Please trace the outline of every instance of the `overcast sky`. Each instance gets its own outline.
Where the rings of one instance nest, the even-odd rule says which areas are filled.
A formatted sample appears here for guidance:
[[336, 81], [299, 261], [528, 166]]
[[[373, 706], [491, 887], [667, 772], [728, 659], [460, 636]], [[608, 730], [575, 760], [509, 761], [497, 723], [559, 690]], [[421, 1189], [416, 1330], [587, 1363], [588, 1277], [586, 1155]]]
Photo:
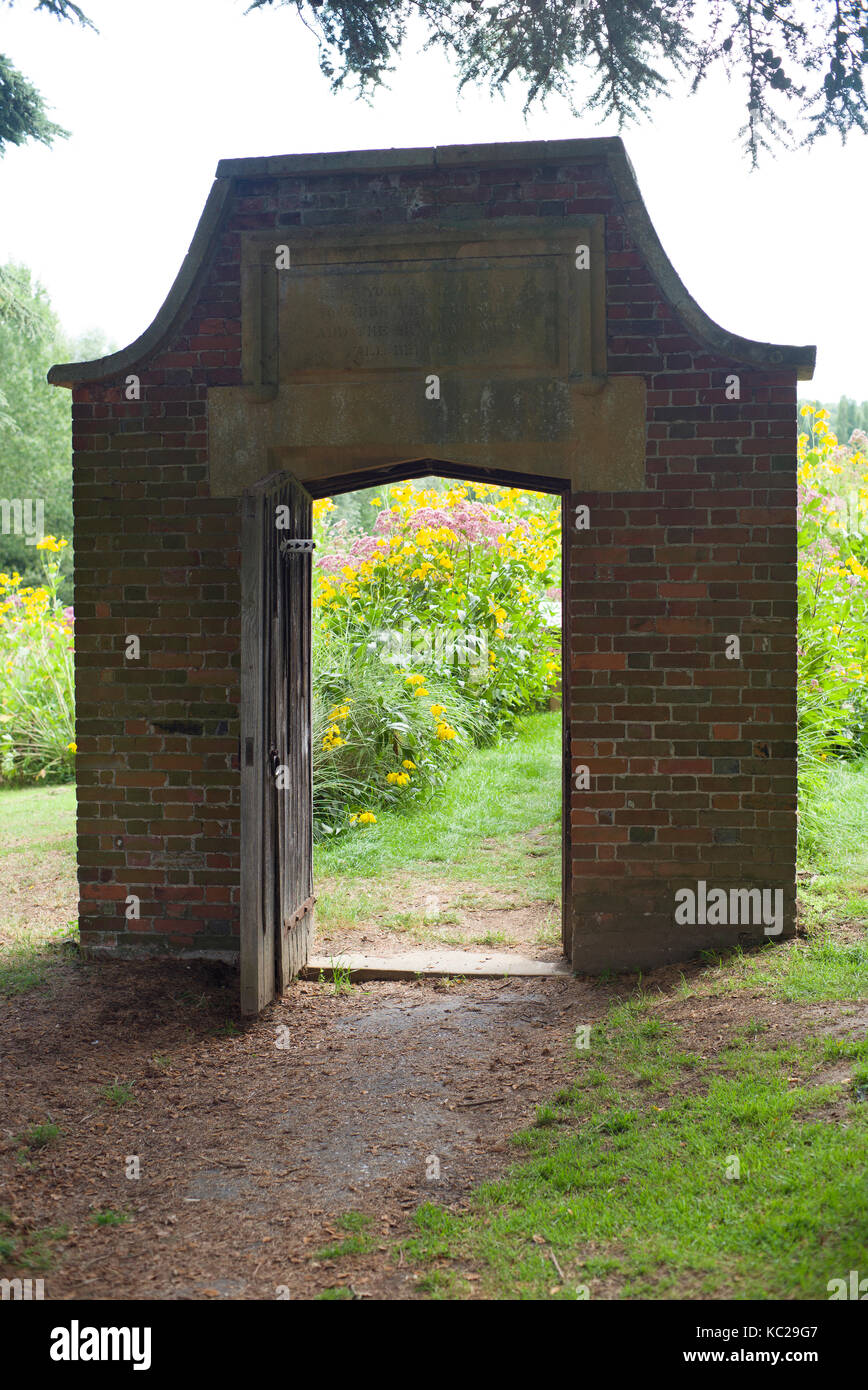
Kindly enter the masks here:
[[[121, 348], [152, 321], [177, 273], [221, 157], [511, 140], [556, 139], [618, 134], [616, 123], [574, 119], [561, 101], [524, 118], [519, 89], [504, 100], [473, 90], [456, 100], [454, 75], [442, 55], [408, 49], [389, 87], [368, 105], [331, 92], [319, 70], [315, 41], [290, 8], [244, 15], [246, 0], [79, 0], [99, 34], [31, 12], [29, 0], [19, 0], [14, 9], [0, 8], [0, 48], [39, 88], [72, 136], [49, 149], [33, 144], [10, 150], [0, 162], [0, 258], [24, 261], [46, 286], [65, 327], [74, 334], [99, 327]], [[652, 121], [622, 131], [651, 218], [674, 266], [701, 308], [726, 329], [758, 340], [818, 346], [817, 375], [800, 392], [825, 399], [868, 398], [866, 359], [866, 179], [868, 136], [828, 137], [811, 152], [780, 153], [752, 174], [735, 135], [742, 121], [741, 92], [720, 78], [697, 98], [678, 97], [655, 105]]]

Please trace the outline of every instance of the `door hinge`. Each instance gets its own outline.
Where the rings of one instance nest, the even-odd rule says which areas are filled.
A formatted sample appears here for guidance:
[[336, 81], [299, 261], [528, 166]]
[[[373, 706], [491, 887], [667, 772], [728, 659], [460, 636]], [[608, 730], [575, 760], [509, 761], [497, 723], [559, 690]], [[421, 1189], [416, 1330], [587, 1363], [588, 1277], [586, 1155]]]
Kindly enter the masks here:
[[301, 920], [308, 911], [312, 910], [317, 900], [315, 895], [311, 895], [284, 920], [284, 929], [288, 931]]

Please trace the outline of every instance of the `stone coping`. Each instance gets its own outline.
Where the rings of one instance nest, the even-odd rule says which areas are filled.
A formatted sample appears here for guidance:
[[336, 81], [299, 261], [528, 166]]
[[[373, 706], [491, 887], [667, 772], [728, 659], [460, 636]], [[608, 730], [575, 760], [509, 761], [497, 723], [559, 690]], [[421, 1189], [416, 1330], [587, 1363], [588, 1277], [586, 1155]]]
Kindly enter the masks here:
[[330, 176], [341, 173], [526, 164], [604, 161], [608, 167], [631, 234], [666, 298], [696, 338], [716, 355], [764, 370], [795, 370], [799, 381], [812, 379], [817, 348], [760, 342], [727, 332], [706, 315], [687, 290], [663, 248], [644, 205], [634, 171], [620, 137], [495, 143], [411, 149], [335, 152], [224, 160], [218, 164], [217, 174], [186, 257], [174, 283], [151, 325], [128, 347], [98, 360], [54, 365], [47, 374], [49, 383], [68, 387], [120, 377], [157, 352], [193, 306], [200, 281], [233, 200], [237, 180], [263, 177]]

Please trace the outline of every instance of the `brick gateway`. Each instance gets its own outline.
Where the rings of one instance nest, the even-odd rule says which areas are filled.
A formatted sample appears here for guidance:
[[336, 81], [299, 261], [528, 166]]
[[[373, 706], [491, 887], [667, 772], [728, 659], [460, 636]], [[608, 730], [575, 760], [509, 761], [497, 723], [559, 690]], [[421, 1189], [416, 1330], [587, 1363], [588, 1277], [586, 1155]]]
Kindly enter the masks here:
[[[310, 933], [308, 763], [305, 758], [309, 552], [297, 545], [288, 564], [270, 539], [272, 507], [289, 497], [293, 523], [283, 539], [304, 540], [311, 497], [430, 472], [547, 488], [564, 496], [564, 949], [578, 972], [645, 968], [764, 935], [764, 926], [675, 911], [684, 889], [750, 902], [750, 888], [781, 896], [781, 936], [793, 932], [795, 863], [796, 493], [797, 381], [812, 377], [814, 348], [760, 344], [721, 330], [692, 300], [661, 249], [620, 139], [591, 139], [223, 160], [180, 275], [152, 326], [127, 349], [99, 361], [53, 367], [48, 380], [73, 389], [78, 822], [81, 943], [88, 952], [241, 959], [242, 1007], [258, 1010], [300, 965]], [[288, 793], [273, 790], [269, 730], [295, 769]]]

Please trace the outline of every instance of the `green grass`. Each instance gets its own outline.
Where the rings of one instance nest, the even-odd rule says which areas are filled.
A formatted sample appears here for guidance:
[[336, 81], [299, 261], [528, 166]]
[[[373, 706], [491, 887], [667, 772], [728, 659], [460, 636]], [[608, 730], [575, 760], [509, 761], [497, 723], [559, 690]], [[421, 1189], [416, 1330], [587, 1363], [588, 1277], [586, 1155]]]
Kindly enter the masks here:
[[91, 1219], [94, 1224], [101, 1227], [107, 1226], [112, 1227], [124, 1224], [130, 1219], [130, 1214], [126, 1212], [109, 1208], [96, 1211], [92, 1214]]
[[[829, 1280], [868, 1266], [868, 1229], [863, 1176], [868, 1159], [868, 1041], [858, 1006], [868, 993], [868, 764], [831, 771], [822, 832], [811, 839], [810, 874], [800, 883], [802, 938], [714, 957], [673, 992], [695, 1001], [694, 1016], [701, 1019], [706, 997], [760, 998], [781, 1020], [775, 1033], [759, 1006], [723, 1035], [698, 1044], [663, 1013], [666, 1000], [641, 994], [612, 1004], [585, 1051], [565, 1045], [576, 1079], [541, 1106], [529, 1127], [513, 1137], [517, 1161], [501, 1179], [478, 1188], [465, 1212], [424, 1204], [415, 1215], [416, 1233], [400, 1248], [419, 1271], [418, 1289], [432, 1299], [466, 1297], [466, 1270], [478, 1271], [473, 1291], [488, 1298], [827, 1299]], [[825, 1035], [822, 1002], [830, 1005], [828, 1021], [855, 1019], [846, 1036]]]
[[0, 787], [0, 997], [11, 997], [47, 986], [57, 965], [69, 960], [77, 945], [77, 922], [57, 922], [57, 913], [46, 910], [35, 918], [29, 903], [28, 886], [33, 885], [35, 899], [64, 879], [72, 886], [75, 882], [75, 786]]
[[[558, 899], [560, 891], [561, 714], [544, 713], [526, 717], [520, 738], [489, 748], [474, 750], [450, 778], [445, 790], [427, 808], [413, 812], [379, 812], [378, 822], [318, 846], [314, 856], [315, 877], [376, 878], [406, 868], [436, 867], [438, 875], [500, 886], [517, 872], [524, 887], [532, 874], [534, 895]], [[543, 827], [551, 833], [537, 846], [530, 861], [523, 835], [534, 827]], [[328, 913], [329, 903], [318, 901], [317, 911]]]
[[133, 1090], [135, 1082], [120, 1081], [116, 1078], [114, 1083], [104, 1086], [100, 1092], [102, 1099], [117, 1108], [121, 1108], [135, 1100]]
[[25, 848], [29, 855], [41, 856], [55, 850], [70, 854], [74, 865], [75, 844], [74, 838], [70, 842], [70, 830], [74, 823], [76, 804], [76, 791], [74, 783], [60, 786], [0, 787], [0, 858]]
[[74, 957], [78, 946], [78, 922], [69, 922], [66, 926], [53, 928], [46, 932], [26, 930], [17, 932], [16, 939], [0, 944], [0, 997], [11, 997], [44, 987], [49, 983], [56, 967]]
[[[514, 1138], [527, 1161], [477, 1192], [469, 1212], [457, 1214], [426, 1203], [416, 1214], [417, 1234], [405, 1244], [405, 1254], [430, 1274], [472, 1261], [483, 1277], [479, 1289], [489, 1297], [537, 1299], [590, 1297], [647, 1298], [826, 1298], [826, 1281], [865, 1265], [868, 1230], [862, 1175], [868, 1160], [868, 1107], [856, 1099], [857, 1087], [811, 1082], [826, 1066], [827, 1044], [815, 1037], [775, 1049], [761, 1046], [764, 1030], [748, 1028], [707, 1061], [679, 1054], [679, 1028], [655, 1016], [655, 1003], [641, 996], [612, 1007], [604, 1024], [594, 1028], [591, 1052], [575, 1056], [576, 1083], [539, 1112], [535, 1126]], [[824, 1122], [823, 1109], [843, 1097], [848, 1104], [845, 1123]], [[861, 1057], [864, 1039], [852, 1039], [852, 1046]], [[741, 1169], [738, 1179], [730, 1177], [736, 1158]]]
[[311, 1258], [315, 1260], [330, 1260], [350, 1255], [366, 1253], [373, 1249], [375, 1242], [369, 1228], [372, 1222], [372, 1217], [355, 1211], [343, 1214], [336, 1219], [335, 1225], [348, 1233], [345, 1239], [334, 1242], [321, 1248]]
[[7, 1209], [0, 1209], [0, 1265], [37, 1273], [44, 1272], [51, 1268], [57, 1253], [53, 1247], [66, 1239], [70, 1233], [68, 1227], [30, 1229], [15, 1220]]
[[32, 1126], [18, 1137], [20, 1146], [19, 1153], [32, 1153], [47, 1147], [56, 1141], [61, 1132], [59, 1126], [52, 1122]]
[[[776, 999], [791, 1002], [848, 1000], [864, 998], [868, 987], [868, 933], [855, 941], [838, 940], [831, 930], [819, 929], [807, 937], [789, 943], [784, 947], [769, 943], [756, 951], [745, 953], [737, 949], [725, 957], [717, 957], [717, 964], [708, 968], [687, 991], [691, 996], [699, 997], [757, 989]], [[859, 921], [864, 920], [865, 899]]]
[[857, 762], [837, 762], [830, 764], [825, 773], [802, 783], [799, 811], [800, 819], [800, 861], [804, 867], [826, 874], [835, 873], [865, 877], [868, 873], [868, 758]]

